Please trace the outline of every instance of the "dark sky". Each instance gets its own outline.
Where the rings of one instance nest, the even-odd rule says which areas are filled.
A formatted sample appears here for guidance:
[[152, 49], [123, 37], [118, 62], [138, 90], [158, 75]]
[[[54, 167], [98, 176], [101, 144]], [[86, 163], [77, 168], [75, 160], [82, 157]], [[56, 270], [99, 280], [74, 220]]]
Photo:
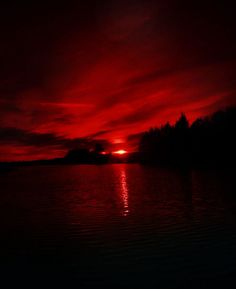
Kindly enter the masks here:
[[232, 3], [228, 1], [214, 1], [118, 0], [96, 1], [86, 0], [52, 4], [34, 1], [30, 4], [25, 4], [21, 1], [1, 4], [0, 11], [0, 30], [1, 36], [0, 55], [1, 59], [0, 74], [0, 160], [10, 160], [46, 158], [63, 155], [68, 147], [88, 137], [95, 137], [112, 143], [125, 142], [124, 146], [131, 146], [128, 140], [135, 140], [135, 135], [151, 126], [163, 124], [167, 121], [174, 122], [181, 112], [185, 112], [190, 121], [224, 107], [236, 104], [236, 83], [235, 79], [236, 65], [236, 28], [234, 11]]

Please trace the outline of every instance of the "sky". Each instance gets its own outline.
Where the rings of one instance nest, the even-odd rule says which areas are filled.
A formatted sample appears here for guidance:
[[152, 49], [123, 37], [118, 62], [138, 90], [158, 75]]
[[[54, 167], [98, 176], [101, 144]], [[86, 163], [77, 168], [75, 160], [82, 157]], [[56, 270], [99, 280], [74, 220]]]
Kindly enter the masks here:
[[218, 1], [137, 0], [63, 1], [46, 3], [36, 0], [29, 4], [22, 1], [1, 4], [0, 15], [0, 61], [0, 161], [43, 159], [63, 156], [67, 150], [94, 140], [101, 140], [108, 149], [123, 149], [134, 150], [137, 143], [139, 134], [153, 126], [159, 126], [167, 122], [174, 123], [183, 111], [191, 122], [197, 118], [236, 104], [236, 83], [235, 79], [236, 65], [236, 26], [233, 5], [230, 1]]

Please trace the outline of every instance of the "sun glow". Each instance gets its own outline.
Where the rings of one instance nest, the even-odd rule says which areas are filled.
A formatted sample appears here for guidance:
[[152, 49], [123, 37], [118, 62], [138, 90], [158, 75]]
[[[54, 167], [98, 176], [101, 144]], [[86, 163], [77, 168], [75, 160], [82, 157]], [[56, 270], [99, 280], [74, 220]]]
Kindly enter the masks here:
[[122, 149], [120, 150], [114, 151], [113, 154], [123, 155], [127, 153], [127, 151]]

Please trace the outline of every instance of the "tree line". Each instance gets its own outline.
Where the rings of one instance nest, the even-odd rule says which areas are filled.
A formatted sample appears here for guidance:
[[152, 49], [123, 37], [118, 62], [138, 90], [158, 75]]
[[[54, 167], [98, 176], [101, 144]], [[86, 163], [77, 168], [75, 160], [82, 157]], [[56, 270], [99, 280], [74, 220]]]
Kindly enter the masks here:
[[140, 160], [143, 163], [166, 165], [173, 165], [184, 166], [193, 165], [197, 166], [214, 165], [234, 165], [236, 160], [236, 138], [235, 134], [236, 128], [236, 108], [227, 108], [229, 109], [219, 111], [210, 116], [199, 118], [190, 125], [184, 113], [183, 113], [173, 126], [168, 123], [160, 127], [155, 127], [150, 129], [142, 135], [139, 146]]

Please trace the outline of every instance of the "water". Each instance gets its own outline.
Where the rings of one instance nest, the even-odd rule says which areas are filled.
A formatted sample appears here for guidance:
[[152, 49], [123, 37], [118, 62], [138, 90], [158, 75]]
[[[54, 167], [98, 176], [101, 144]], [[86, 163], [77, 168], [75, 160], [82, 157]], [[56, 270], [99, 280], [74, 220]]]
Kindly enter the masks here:
[[0, 200], [1, 248], [1, 276], [10, 284], [14, 282], [32, 287], [49, 285], [53, 287], [60, 285], [81, 288], [125, 288], [135, 289], [148, 288], [235, 288], [236, 258], [236, 220], [235, 173], [231, 171], [187, 170], [183, 171], [140, 166], [135, 164], [118, 164], [99, 166], [86, 165], [80, 166], [24, 167], [0, 174], [1, 191]]

